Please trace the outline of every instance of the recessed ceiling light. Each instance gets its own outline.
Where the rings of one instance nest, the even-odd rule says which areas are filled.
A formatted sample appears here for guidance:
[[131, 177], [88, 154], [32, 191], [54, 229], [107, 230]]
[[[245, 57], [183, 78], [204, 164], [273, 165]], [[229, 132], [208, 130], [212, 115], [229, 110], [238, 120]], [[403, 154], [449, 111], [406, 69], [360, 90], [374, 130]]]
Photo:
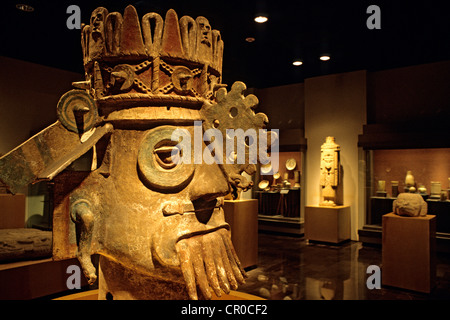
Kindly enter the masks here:
[[260, 16], [256, 16], [254, 19], [255, 22], [260, 23], [264, 23], [268, 21], [268, 17], [267, 16], [259, 15]]
[[22, 11], [27, 12], [33, 12], [34, 10], [35, 9], [31, 6], [26, 4], [16, 4], [16, 8]]
[[255, 41], [256, 39], [253, 37], [248, 37], [244, 40], [247, 42], [251, 43]]
[[320, 55], [320, 60], [323, 61], [327, 61], [331, 59], [332, 58], [328, 55], [322, 55], [321, 57]]
[[300, 60], [296, 60], [291, 63], [295, 66], [301, 66], [303, 63], [304, 62]]

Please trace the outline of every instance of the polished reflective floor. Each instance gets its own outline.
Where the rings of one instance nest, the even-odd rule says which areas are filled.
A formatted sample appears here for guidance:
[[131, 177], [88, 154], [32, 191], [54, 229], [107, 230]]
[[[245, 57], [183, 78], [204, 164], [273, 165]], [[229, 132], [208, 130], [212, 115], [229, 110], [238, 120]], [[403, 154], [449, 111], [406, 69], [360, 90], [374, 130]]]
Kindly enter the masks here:
[[450, 299], [450, 254], [437, 254], [436, 288], [429, 294], [410, 291], [398, 288], [382, 286], [378, 289], [369, 290], [366, 284], [368, 277], [367, 268], [371, 265], [381, 266], [381, 247], [364, 246], [359, 242], [350, 241], [339, 246], [319, 243], [309, 243], [303, 238], [261, 233], [259, 239], [258, 265], [254, 268], [247, 271], [248, 277], [245, 284], [239, 287], [239, 291], [274, 300], [290, 299], [295, 300], [435, 300]]

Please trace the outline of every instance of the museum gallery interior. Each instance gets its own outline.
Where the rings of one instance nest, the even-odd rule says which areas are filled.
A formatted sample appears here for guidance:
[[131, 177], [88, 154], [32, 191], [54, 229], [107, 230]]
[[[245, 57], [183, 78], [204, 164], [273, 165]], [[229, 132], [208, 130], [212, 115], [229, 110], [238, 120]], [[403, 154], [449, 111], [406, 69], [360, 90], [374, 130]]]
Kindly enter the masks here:
[[3, 74], [0, 80], [0, 300], [440, 300], [450, 297], [450, 21], [440, 5], [424, 4], [420, 7], [382, 1], [326, 2], [302, 1], [115, 1], [44, 1], [2, 2], [0, 65]]

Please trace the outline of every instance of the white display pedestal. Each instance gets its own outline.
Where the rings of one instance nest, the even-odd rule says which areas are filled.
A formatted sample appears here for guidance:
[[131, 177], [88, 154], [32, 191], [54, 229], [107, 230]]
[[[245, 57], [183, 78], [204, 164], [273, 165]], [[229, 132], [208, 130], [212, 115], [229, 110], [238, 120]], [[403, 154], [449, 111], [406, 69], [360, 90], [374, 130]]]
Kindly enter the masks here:
[[237, 255], [243, 268], [251, 266], [257, 265], [258, 261], [258, 199], [244, 199], [242, 200], [225, 200], [223, 206], [225, 217], [225, 221], [230, 225], [231, 231], [231, 239]]
[[309, 240], [334, 243], [339, 243], [350, 239], [350, 206], [337, 206], [333, 207], [317, 206], [305, 206], [305, 238]]
[[436, 215], [428, 215], [424, 217], [411, 217], [399, 216], [393, 213], [383, 214], [382, 221], [382, 284], [410, 290], [428, 293], [432, 290], [435, 285], [436, 272], [435, 253], [436, 219]]

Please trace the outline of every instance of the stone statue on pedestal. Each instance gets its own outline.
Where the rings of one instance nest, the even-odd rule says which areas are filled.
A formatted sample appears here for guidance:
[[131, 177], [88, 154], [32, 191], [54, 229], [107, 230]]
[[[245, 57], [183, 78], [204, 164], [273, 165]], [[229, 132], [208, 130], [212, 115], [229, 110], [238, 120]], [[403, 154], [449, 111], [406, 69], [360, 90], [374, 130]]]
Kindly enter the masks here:
[[335, 137], [327, 136], [325, 143], [321, 147], [320, 181], [320, 188], [321, 190], [319, 206], [331, 206], [342, 205], [341, 194], [342, 196], [342, 170], [340, 162], [340, 146], [335, 141]]

